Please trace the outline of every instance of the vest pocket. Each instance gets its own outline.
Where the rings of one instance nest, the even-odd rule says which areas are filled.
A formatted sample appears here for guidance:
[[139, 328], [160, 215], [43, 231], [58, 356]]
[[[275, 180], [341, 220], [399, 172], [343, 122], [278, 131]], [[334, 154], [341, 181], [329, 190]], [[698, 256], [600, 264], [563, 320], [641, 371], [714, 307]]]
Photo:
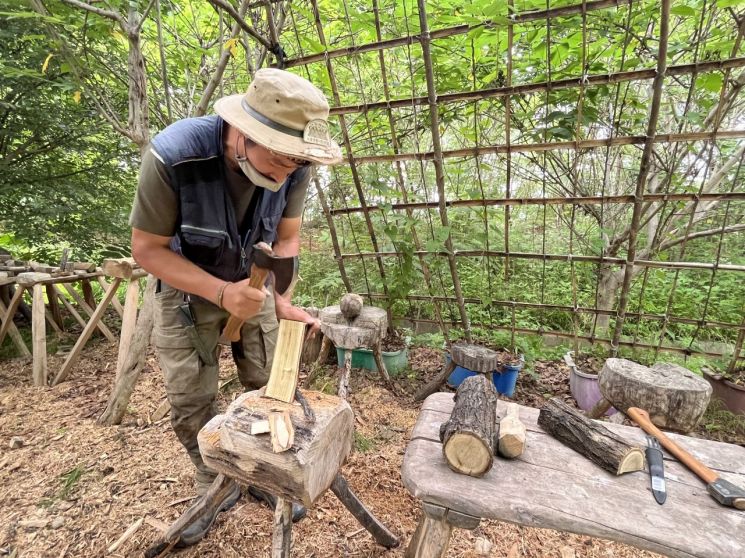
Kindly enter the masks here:
[[215, 265], [219, 264], [224, 253], [227, 236], [227, 232], [216, 230], [203, 228], [182, 224], [181, 227], [181, 250], [184, 257], [193, 262], [205, 265]]

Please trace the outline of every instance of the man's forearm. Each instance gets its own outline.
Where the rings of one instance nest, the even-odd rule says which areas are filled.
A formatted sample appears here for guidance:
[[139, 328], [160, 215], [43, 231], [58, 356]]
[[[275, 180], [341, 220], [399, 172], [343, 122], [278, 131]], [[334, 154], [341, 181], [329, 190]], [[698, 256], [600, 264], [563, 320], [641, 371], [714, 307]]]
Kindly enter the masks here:
[[218, 290], [225, 281], [210, 274], [171, 250], [167, 247], [158, 246], [139, 251], [135, 256], [136, 261], [147, 271], [174, 288], [199, 296], [216, 303]]

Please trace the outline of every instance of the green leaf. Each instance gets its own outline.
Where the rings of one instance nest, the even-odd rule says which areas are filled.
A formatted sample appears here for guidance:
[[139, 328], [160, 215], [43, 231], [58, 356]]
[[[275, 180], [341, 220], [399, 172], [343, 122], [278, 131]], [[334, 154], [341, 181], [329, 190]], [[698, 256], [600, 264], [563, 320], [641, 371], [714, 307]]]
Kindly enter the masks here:
[[701, 76], [697, 79], [696, 86], [712, 92], [717, 93], [721, 90], [723, 82], [723, 76], [718, 73], [710, 73]]
[[684, 5], [678, 5], [671, 8], [671, 12], [672, 14], [685, 17], [694, 16], [696, 15], [696, 10], [690, 6]]

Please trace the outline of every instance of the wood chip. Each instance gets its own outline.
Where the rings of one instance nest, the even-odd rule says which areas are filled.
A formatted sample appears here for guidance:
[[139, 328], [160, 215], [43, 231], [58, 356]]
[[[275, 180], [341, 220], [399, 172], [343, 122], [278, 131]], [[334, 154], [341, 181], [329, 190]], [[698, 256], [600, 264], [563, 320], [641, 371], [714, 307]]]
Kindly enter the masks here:
[[144, 518], [139, 518], [126, 530], [118, 540], [108, 547], [107, 552], [109, 553], [113, 553], [137, 531], [141, 526], [143, 524]]

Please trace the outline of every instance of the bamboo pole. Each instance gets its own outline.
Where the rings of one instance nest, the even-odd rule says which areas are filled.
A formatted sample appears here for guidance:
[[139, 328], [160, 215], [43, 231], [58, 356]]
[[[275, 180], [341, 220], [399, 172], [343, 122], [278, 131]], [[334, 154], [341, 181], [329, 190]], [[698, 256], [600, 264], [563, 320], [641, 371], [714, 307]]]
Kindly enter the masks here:
[[[392, 48], [414, 44], [421, 40], [421, 35], [410, 35], [400, 38], [385, 40], [379, 39], [375, 42], [332, 50], [321, 53], [291, 59], [286, 62], [286, 67], [301, 66], [330, 59], [349, 56], [377, 50], [380, 51]], [[631, 0], [597, 0], [595, 1], [544, 10], [527, 11], [515, 14], [508, 14], [509, 24], [526, 22], [540, 19], [574, 15], [581, 12], [583, 8], [589, 11], [598, 10], [628, 4]], [[473, 25], [460, 25], [436, 30], [431, 32], [431, 39], [435, 40], [465, 34], [478, 28], [484, 27], [488, 28], [498, 25], [487, 19], [484, 23]]]
[[333, 247], [335, 260], [337, 261], [341, 277], [347, 292], [352, 292], [352, 286], [347, 274], [342, 257], [336, 229], [326, 198], [325, 194], [316, 173], [314, 171], [313, 181], [318, 197], [320, 203], [329, 228], [329, 232]]
[[[370, 239], [374, 250], [378, 250], [377, 238], [371, 221], [369, 213], [366, 209], [366, 199], [362, 187], [361, 182], [354, 159], [351, 143], [347, 126], [343, 116], [339, 117], [343, 139], [347, 154], [347, 158], [355, 187], [362, 208]], [[334, 102], [338, 105], [340, 101], [338, 87], [331, 61], [326, 59], [326, 67], [331, 86]], [[321, 44], [325, 46], [326, 42], [325, 34], [320, 19], [320, 15], [317, 0], [311, 0], [315, 21], [316, 28]], [[377, 259], [379, 271], [384, 288], [387, 294], [386, 275], [382, 258]], [[392, 316], [390, 307], [387, 308], [389, 323], [392, 328]]]
[[629, 233], [626, 263], [611, 347], [611, 356], [615, 357], [618, 352], [618, 344], [621, 336], [626, 314], [630, 288], [636, 256], [638, 231], [644, 200], [644, 196], [654, 142], [667, 63], [667, 55], [670, 7], [670, 0], [661, 0], [659, 43], [657, 57], [657, 71], [654, 79], [649, 120], [647, 128], [647, 138], [644, 145], [636, 188], [634, 206], [632, 216], [631, 228]]
[[[512, 196], [512, 162], [511, 141], [511, 122], [512, 118], [511, 101], [511, 95], [507, 94], [505, 97], [505, 146], [507, 147], [506, 158], [506, 172], [505, 197], [508, 201]], [[510, 228], [511, 206], [505, 203], [504, 208], [504, 250], [506, 254], [504, 261], [504, 274], [505, 282], [509, 281], [510, 275]], [[514, 28], [511, 19], [507, 27], [507, 39], [508, 43], [506, 81], [506, 88], [512, 88], [513, 58]], [[514, 0], [508, 0], [508, 11], [512, 12], [514, 8]]]
[[[419, 17], [421, 32], [421, 41], [425, 70], [429, 103], [431, 131], [434, 154], [434, 162], [438, 194], [440, 219], [443, 227], [449, 227], [447, 209], [444, 203], [446, 198], [445, 189], [445, 180], [441, 142], [440, 137], [438, 107], [435, 87], [433, 66], [430, 48], [430, 39], [425, 0], [418, 0]], [[468, 316], [463, 301], [463, 294], [454, 256], [452, 255], [453, 249], [452, 236], [449, 229], [445, 244], [448, 253], [447, 257], [459, 310], [464, 328], [465, 337], [470, 343], [472, 339]]]

